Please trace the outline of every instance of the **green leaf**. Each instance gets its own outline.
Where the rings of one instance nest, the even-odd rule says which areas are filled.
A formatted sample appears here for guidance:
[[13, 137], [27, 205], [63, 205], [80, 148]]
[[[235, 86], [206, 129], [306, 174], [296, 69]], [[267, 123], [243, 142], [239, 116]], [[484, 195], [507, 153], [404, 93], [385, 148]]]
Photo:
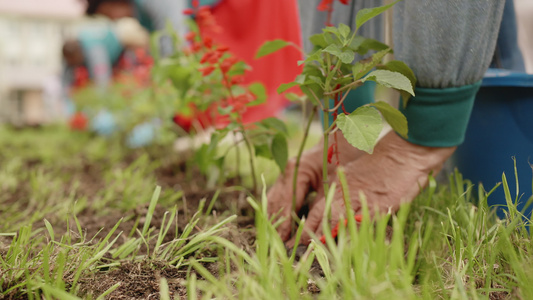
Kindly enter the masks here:
[[390, 4], [379, 7], [372, 8], [368, 8], [359, 10], [356, 16], [356, 31], [365, 23], [371, 19], [377, 16], [385, 11], [401, 0], [398, 0]]
[[[413, 89], [414, 90], [417, 81], [416, 77], [414, 73], [404, 62], [396, 60], [395, 60], [388, 62], [385, 66], [377, 68], [400, 73], [407, 77], [410, 81]], [[401, 91], [401, 93], [403, 100], [404, 106], [408, 101], [411, 96], [408, 92], [405, 91]]]
[[391, 51], [390, 47], [386, 49], [378, 52], [374, 54], [370, 57], [366, 59], [362, 60], [358, 62], [352, 67], [352, 71], [354, 78], [354, 80], [358, 80], [369, 72], [381, 62], [385, 55], [386, 55], [391, 52]]
[[[361, 55], [365, 55], [367, 53], [371, 50], [380, 51], [390, 48], [389, 46], [376, 40], [368, 38], [364, 38], [358, 46], [357, 44], [357, 48], [352, 50], [357, 51], [357, 53]], [[352, 44], [351, 43], [350, 48], [352, 48]]]
[[305, 63], [309, 63], [315, 61], [320, 62], [322, 61], [321, 50], [318, 50], [314, 52], [307, 56], [305, 60], [302, 60], [298, 61], [298, 65], [301, 65]]
[[360, 107], [349, 115], [342, 114], [338, 115], [336, 122], [337, 126], [343, 133], [348, 142], [355, 147], [371, 154], [377, 142], [379, 135], [383, 128], [383, 124], [381, 116], [377, 110], [368, 106]]
[[306, 85], [302, 86], [302, 91], [312, 103], [314, 105], [319, 105], [320, 98], [323, 97], [324, 90], [317, 84], [308, 84], [310, 85]]
[[229, 76], [243, 75], [246, 71], [252, 69], [243, 61], [239, 61], [233, 65], [227, 73], [226, 75]]
[[297, 76], [293, 82], [282, 84], [278, 87], [277, 92], [280, 94], [293, 87], [299, 85], [303, 84], [305, 82], [306, 76], [305, 74], [301, 74]]
[[257, 59], [275, 52], [287, 46], [292, 45], [292, 43], [279, 39], [275, 39], [277, 40], [268, 41], [263, 44], [257, 52], [255, 58]]
[[278, 133], [281, 133], [288, 134], [288, 131], [286, 126], [284, 122], [283, 122], [277, 118], [271, 117], [272, 118], [268, 118], [261, 121], [261, 124], [266, 127], [274, 130]]
[[408, 130], [408, 126], [406, 117], [397, 109], [393, 107], [388, 103], [381, 101], [373, 103], [369, 104], [369, 105], [378, 109], [382, 116], [393, 129], [394, 130], [403, 137], [407, 139]]
[[278, 94], [280, 94], [291, 88], [295, 86], [298, 86], [299, 84], [295, 82], [291, 82], [289, 83], [285, 83], [280, 85], [277, 90]]
[[269, 159], [273, 159], [271, 151], [268, 145], [266, 144], [254, 144], [254, 147], [255, 155], [259, 157], [263, 157]]
[[366, 76], [361, 80], [364, 82], [369, 80], [374, 81], [383, 86], [393, 88], [401, 91], [405, 91], [414, 96], [413, 86], [412, 88], [411, 82], [407, 77], [400, 73], [386, 70], [375, 70]]
[[339, 31], [336, 27], [330, 26], [327, 27], [322, 29], [323, 32], [326, 33], [331, 33], [333, 34], [340, 39], [341, 35]]
[[328, 44], [325, 39], [324, 34], [326, 33], [318, 33], [320, 34], [315, 34], [310, 37], [309, 39], [312, 44], [318, 47], [323, 48], [327, 47]]
[[321, 51], [329, 53], [339, 58], [342, 62], [346, 64], [350, 64], [354, 60], [355, 56], [355, 54], [352, 50], [348, 49], [346, 50], [342, 50], [338, 45], [334, 44], [330, 45]]
[[342, 62], [346, 64], [350, 64], [354, 61], [355, 57], [355, 53], [351, 50], [347, 49], [349, 50], [344, 50], [339, 57], [339, 58]]
[[279, 133], [274, 136], [274, 137], [272, 141], [271, 148], [272, 155], [274, 158], [274, 160], [282, 172], [284, 172], [288, 159], [288, 145], [286, 137], [283, 134]]
[[325, 80], [323, 75], [320, 69], [316, 65], [312, 64], [304, 65], [303, 72], [304, 75], [305, 73], [306, 79], [303, 85], [301, 85], [301, 89], [306, 95], [314, 105], [319, 105], [318, 101], [323, 97], [324, 90], [323, 89], [323, 83]]
[[351, 31], [350, 27], [345, 24], [341, 23], [342, 24], [339, 24], [338, 30], [341, 36], [346, 39], [349, 35]]
[[305, 101], [307, 98], [307, 97], [303, 95], [299, 95], [295, 93], [286, 93], [285, 96], [289, 101], [294, 102], [298, 101], [305, 102]]
[[338, 57], [339, 56], [342, 54], [342, 50], [339, 46], [335, 44], [334, 44], [329, 45], [329, 46], [322, 50], [322, 52], [326, 52]]
[[267, 97], [266, 90], [263, 84], [256, 82], [254, 83], [253, 83], [248, 86], [248, 90], [256, 96], [256, 99], [247, 104], [247, 106], [253, 106], [261, 104], [265, 102], [266, 102]]
[[304, 84], [313, 84], [324, 85], [323, 80], [322, 78], [317, 76], [309, 75], [308, 78]]
[[416, 84], [417, 80], [415, 75], [411, 68], [404, 63], [404, 62], [396, 60], [393, 60], [386, 63], [385, 66], [380, 68], [381, 69], [389, 70], [389, 71], [401, 73], [402, 74], [409, 79], [413, 87], [414, 88]]

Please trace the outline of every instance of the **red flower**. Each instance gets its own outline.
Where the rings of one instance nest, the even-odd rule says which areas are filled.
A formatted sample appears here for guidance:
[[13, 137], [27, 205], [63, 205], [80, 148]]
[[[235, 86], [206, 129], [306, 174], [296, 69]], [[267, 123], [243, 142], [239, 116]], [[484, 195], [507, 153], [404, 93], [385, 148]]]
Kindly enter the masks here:
[[227, 52], [229, 49], [229, 47], [222, 45], [220, 46], [218, 46], [216, 50], [218, 52]]
[[176, 114], [173, 118], [173, 122], [179, 126], [184, 130], [188, 133], [191, 129], [193, 120], [193, 116], [191, 116], [180, 114]]
[[227, 58], [221, 63], [220, 67], [222, 72], [225, 74], [229, 71], [234, 64], [238, 62], [238, 61], [239, 60], [234, 57], [231, 57]]
[[205, 47], [207, 48], [211, 48], [213, 46], [213, 42], [212, 38], [211, 38], [207, 36], [203, 38], [203, 42]]
[[332, 163], [332, 159], [334, 152], [334, 147], [335, 145], [333, 144], [328, 148], [328, 152], [327, 157], [328, 163]]
[[183, 9], [183, 14], [186, 15], [192, 15], [194, 14], [194, 10], [189, 8], [184, 10]]
[[69, 125], [72, 130], [82, 131], [86, 129], [87, 128], [88, 120], [86, 116], [82, 113], [78, 112], [73, 115], [69, 121]]
[[231, 80], [231, 83], [232, 85], [239, 84], [244, 82], [244, 76], [242, 75], [236, 75], [238, 76], [234, 76]]
[[189, 41], [193, 41], [196, 35], [196, 33], [192, 31], [190, 32], [188, 32], [185, 37], [186, 40]]
[[193, 47], [191, 48], [193, 52], [197, 52], [202, 49], [202, 44], [197, 42], [193, 43], [194, 44], [190, 47]]
[[[340, 222], [332, 229], [331, 233], [333, 238], [336, 238], [338, 234], [339, 226]], [[354, 218], [357, 223], [363, 222], [362, 221], [363, 218], [362, 215], [355, 215]], [[324, 234], [320, 239], [320, 241], [324, 244], [326, 243], [326, 239]], [[348, 222], [348, 221], [346, 218], [344, 221], [344, 226], [346, 226]]]
[[320, 11], [327, 11], [331, 9], [331, 7], [333, 0], [322, 0], [318, 6], [317, 9]]
[[199, 6], [199, 0], [192, 0], [192, 5], [195, 9], [196, 8]]
[[[322, 0], [318, 6], [317, 9], [320, 11], [328, 11], [332, 10], [333, 0]], [[350, 0], [340, 0], [338, 1], [345, 5], [348, 5]]]
[[211, 57], [212, 56], [212, 52], [208, 52], [204, 54], [200, 61], [201, 64], [203, 64], [207, 62]]
[[200, 70], [204, 76], [207, 76], [212, 73], [215, 69], [215, 67], [213, 66], [207, 66], [205, 67], [200, 69]]

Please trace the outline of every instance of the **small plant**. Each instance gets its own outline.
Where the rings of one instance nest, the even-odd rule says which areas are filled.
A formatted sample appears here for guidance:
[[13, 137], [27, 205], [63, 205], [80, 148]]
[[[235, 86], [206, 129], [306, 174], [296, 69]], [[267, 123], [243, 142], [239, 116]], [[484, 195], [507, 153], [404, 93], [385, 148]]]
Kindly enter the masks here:
[[[329, 188], [327, 163], [339, 163], [339, 151], [337, 147], [338, 130], [342, 131], [349, 144], [371, 154], [386, 120], [400, 136], [407, 137], [407, 122], [405, 117], [396, 109], [385, 102], [377, 102], [365, 105], [350, 113], [344, 109], [344, 103], [350, 91], [362, 86], [366, 81], [373, 81], [382, 86], [400, 91], [405, 102], [414, 94], [415, 76], [411, 69], [403, 62], [393, 61], [383, 64], [384, 57], [393, 51], [390, 47], [378, 41], [358, 36], [357, 31], [364, 23], [388, 9], [398, 1], [391, 4], [371, 9], [364, 9], [357, 12], [355, 29], [351, 30], [349, 26], [341, 24], [337, 27], [328, 26], [320, 33], [309, 37], [315, 49], [298, 63], [304, 65], [302, 73], [292, 82], [281, 85], [277, 90], [281, 94], [294, 87], [299, 87], [305, 96], [301, 97], [290, 92], [286, 95], [291, 99], [304, 99], [312, 103], [313, 109], [309, 122], [313, 119], [317, 110], [324, 113], [324, 127], [323, 176], [324, 191], [327, 195]], [[257, 57], [267, 55], [292, 44], [281, 40], [266, 42], [259, 51]], [[299, 162], [307, 135], [306, 131], [297, 159], [293, 183], [293, 209], [296, 201], [296, 180]], [[323, 1], [319, 8], [331, 12], [331, 1]], [[364, 60], [355, 61], [356, 55], [367, 55], [371, 50], [376, 52]], [[333, 134], [334, 142], [330, 145], [329, 140], [330, 134]], [[330, 99], [334, 101], [330, 108]], [[344, 112], [339, 114], [339, 108]]]
[[[239, 144], [243, 143], [250, 159], [249, 165], [254, 191], [258, 192], [257, 177], [254, 160], [257, 155], [275, 160], [281, 169], [285, 167], [288, 157], [287, 140], [286, 142], [287, 129], [281, 121], [271, 118], [253, 123], [243, 123], [243, 116], [249, 107], [258, 105], [266, 101], [266, 92], [264, 86], [258, 82], [244, 84], [245, 76], [248, 66], [232, 54], [227, 46], [219, 44], [211, 38], [212, 33], [220, 30], [207, 6], [200, 7], [197, 1], [193, 1], [193, 8], [185, 11], [186, 15], [194, 15], [194, 19], [189, 22], [190, 31], [186, 36], [185, 44], [173, 31], [169, 30], [179, 50], [167, 58], [157, 58], [153, 71], [155, 80], [159, 82], [170, 81], [177, 92], [178, 100], [173, 108], [176, 113], [174, 120], [184, 131], [191, 135], [206, 128], [215, 128], [211, 135], [210, 143], [202, 145], [194, 154], [193, 162], [205, 174], [221, 174], [213, 169], [221, 171], [228, 151], [235, 149], [239, 161]], [[229, 135], [236, 135], [233, 144], [221, 155], [218, 150], [219, 143]], [[239, 165], [236, 172], [239, 173]], [[157, 35], [153, 37], [157, 40]]]

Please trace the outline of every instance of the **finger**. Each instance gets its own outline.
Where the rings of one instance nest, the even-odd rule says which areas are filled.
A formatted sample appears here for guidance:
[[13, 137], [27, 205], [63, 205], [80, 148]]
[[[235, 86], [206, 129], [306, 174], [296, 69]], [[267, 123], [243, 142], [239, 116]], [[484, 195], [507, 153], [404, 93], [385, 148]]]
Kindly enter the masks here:
[[[329, 229], [331, 234], [336, 236], [336, 234], [333, 234], [332, 230], [340, 224], [339, 222], [340, 220], [344, 220], [344, 214], [345, 216], [344, 209], [344, 205], [341, 204], [343, 203], [338, 203], [334, 202], [333, 204], [332, 202], [331, 214], [331, 218], [329, 222]], [[316, 231], [316, 235], [321, 238], [324, 234], [324, 226], [319, 226]]]
[[290, 213], [291, 207], [283, 197], [282, 193], [280, 192], [284, 187], [276, 184], [267, 194], [268, 204], [268, 215], [271, 217], [275, 217], [273, 221], [276, 222], [282, 218], [286, 219], [276, 228], [280, 237], [284, 240], [288, 239], [290, 235]]
[[[293, 203], [293, 172], [286, 172], [287, 174], [282, 175], [266, 195], [269, 202], [268, 212], [270, 216], [279, 212], [282, 207], [292, 207]], [[295, 210], [299, 211], [310, 188], [310, 184], [307, 176], [300, 174], [297, 179], [296, 186], [296, 203]]]
[[301, 238], [299, 243], [306, 245], [310, 243], [311, 237], [311, 233], [315, 233], [320, 226], [322, 222], [324, 209], [325, 205], [325, 200], [322, 198], [313, 208], [309, 213], [304, 225], [304, 227]]
[[[287, 181], [282, 181], [270, 190], [267, 196], [269, 202], [268, 211], [269, 215], [272, 216], [279, 214], [276, 219], [285, 218], [285, 221], [278, 226], [277, 230], [282, 240], [286, 241], [290, 237], [291, 231], [291, 213], [293, 210], [293, 203], [292, 184], [288, 188]], [[297, 213], [301, 208], [303, 204], [303, 200], [309, 189], [309, 184], [304, 181], [300, 181], [297, 185], [296, 201], [294, 204], [294, 212]]]

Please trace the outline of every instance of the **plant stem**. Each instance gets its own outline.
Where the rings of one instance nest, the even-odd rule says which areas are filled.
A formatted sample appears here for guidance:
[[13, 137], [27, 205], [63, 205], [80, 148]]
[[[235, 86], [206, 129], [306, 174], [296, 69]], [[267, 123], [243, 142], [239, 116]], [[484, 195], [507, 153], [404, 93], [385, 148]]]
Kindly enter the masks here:
[[252, 180], [254, 193], [259, 195], [259, 192], [256, 175], [254, 161], [254, 154], [251, 145], [252, 144], [247, 135], [246, 136], [246, 131], [244, 127], [241, 122], [241, 128], [244, 141], [245, 139], [245, 144], [250, 157], [250, 165]]
[[353, 82], [343, 86], [342, 87], [331, 91], [332, 92], [324, 93], [324, 95], [333, 95], [343, 91], [347, 89], [356, 88], [363, 85], [364, 84], [361, 80], [357, 80]]
[[[313, 106], [311, 113], [305, 128], [304, 135], [303, 139], [300, 145], [296, 159], [293, 177], [292, 186], [293, 190], [292, 205], [292, 212], [296, 212], [296, 202], [297, 192], [296, 194], [297, 179], [300, 162], [309, 133], [311, 125], [317, 111], [317, 106]], [[296, 227], [294, 222], [291, 222], [291, 236], [293, 236], [295, 232]]]
[[238, 144], [239, 142], [235, 134], [234, 135], [234, 143], [236, 154], [236, 173], [238, 182], [242, 184], [242, 179], [240, 171], [240, 150]]
[[[333, 108], [329, 109], [324, 109], [324, 112], [334, 112], [338, 110], [343, 104], [346, 99], [348, 94], [350, 90], [348, 90], [341, 99], [337, 101], [335, 106]], [[334, 96], [337, 97], [337, 94]]]
[[[329, 132], [328, 130], [324, 130], [323, 139], [324, 140], [323, 144], [323, 148], [322, 177], [323, 184], [324, 190], [324, 195], [328, 195], [329, 188], [328, 175], [328, 152], [329, 142], [328, 138], [329, 136]], [[324, 128], [327, 128], [329, 124], [329, 113], [325, 111], [323, 119]], [[324, 104], [325, 105], [325, 109], [327, 110], [329, 106], [329, 100], [326, 100]]]

